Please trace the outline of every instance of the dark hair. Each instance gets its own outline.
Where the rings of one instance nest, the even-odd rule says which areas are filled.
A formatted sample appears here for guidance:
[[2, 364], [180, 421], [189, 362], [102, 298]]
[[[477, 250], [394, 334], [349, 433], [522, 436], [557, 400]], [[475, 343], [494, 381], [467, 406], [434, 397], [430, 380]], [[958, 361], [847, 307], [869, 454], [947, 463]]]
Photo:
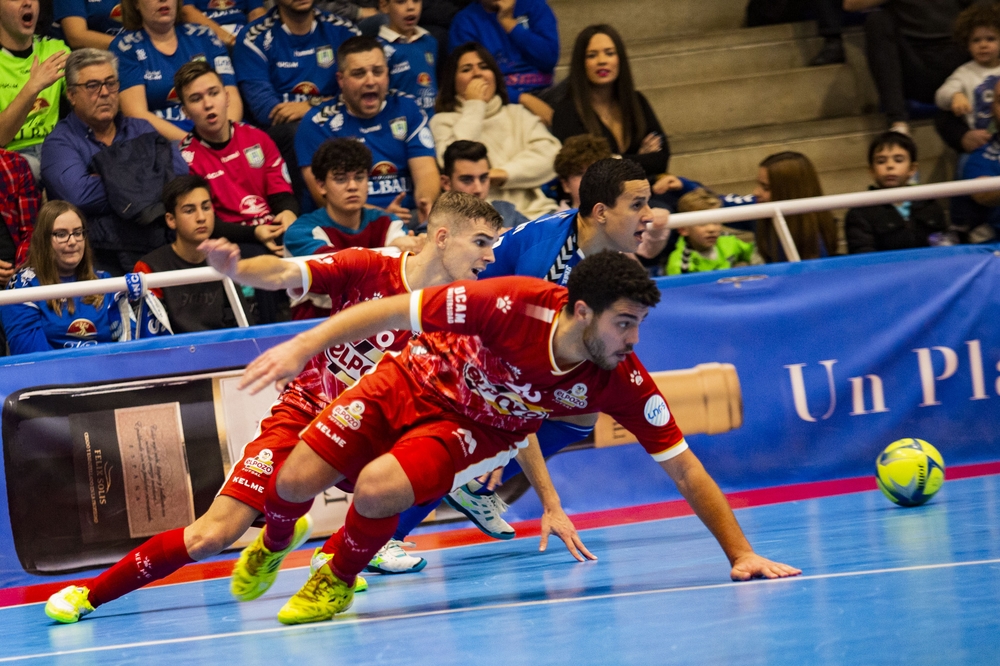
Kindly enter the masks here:
[[[144, 28], [141, 13], [138, 8], [138, 0], [124, 0], [120, 3], [121, 13], [121, 19], [124, 29], [128, 31], [138, 31]], [[183, 20], [181, 15], [184, 2], [181, 0], [176, 0], [176, 10], [174, 26], [178, 26], [182, 24]]]
[[613, 157], [613, 153], [605, 137], [588, 134], [582, 134], [566, 138], [554, 161], [554, 168], [558, 176], [563, 179], [584, 174], [589, 166], [602, 159]]
[[481, 45], [475, 42], [468, 42], [456, 48], [447, 59], [441, 76], [436, 108], [436, 112], [454, 112], [456, 105], [456, 93], [455, 80], [460, 60], [466, 53], [476, 52], [494, 75], [495, 79], [496, 94], [500, 96], [504, 105], [509, 104], [509, 97], [506, 86], [504, 76], [492, 55]]
[[370, 149], [355, 138], [333, 138], [322, 143], [315, 153], [310, 166], [314, 177], [319, 182], [324, 181], [329, 173], [351, 173], [362, 171], [367, 174], [371, 172], [373, 159]]
[[218, 77], [220, 82], [222, 82], [221, 77], [209, 63], [203, 60], [193, 60], [182, 65], [176, 72], [174, 76], [174, 90], [182, 104], [184, 100], [184, 90], [197, 79], [207, 74], [214, 74]]
[[968, 48], [969, 42], [976, 28], [984, 27], [993, 29], [1000, 35], [1000, 13], [996, 7], [982, 4], [973, 4], [959, 14], [955, 20], [953, 28], [953, 36], [964, 48]]
[[606, 35], [612, 40], [619, 59], [619, 75], [613, 86], [613, 99], [621, 109], [623, 145], [626, 149], [636, 137], [643, 137], [646, 133], [645, 117], [635, 88], [628, 58], [624, 43], [620, 35], [612, 26], [605, 24], [590, 25], [580, 32], [575, 42], [570, 64], [568, 95], [573, 101], [576, 112], [589, 133], [598, 136], [602, 135], [601, 123], [593, 108], [590, 96], [592, 85], [586, 75], [586, 53], [591, 40], [597, 33]]
[[[822, 196], [823, 192], [814, 166], [806, 156], [798, 152], [786, 151], [768, 157], [759, 164], [767, 170], [772, 201], [778, 201]], [[831, 211], [816, 212], [787, 216], [786, 221], [796, 247], [803, 260], [821, 257], [820, 244], [821, 239], [828, 255], [836, 255], [838, 246], [838, 226]], [[757, 222], [756, 237], [758, 250], [766, 262], [777, 261], [781, 247], [779, 238], [770, 219]]]
[[174, 178], [164, 186], [161, 198], [162, 198], [166, 213], [175, 214], [178, 200], [193, 191], [200, 188], [205, 189], [211, 196], [211, 189], [207, 181], [200, 176], [193, 174], [186, 174]]
[[478, 162], [484, 159], [488, 161], [488, 154], [487, 147], [483, 144], [478, 142], [463, 140], [458, 140], [449, 145], [446, 149], [443, 156], [443, 169], [442, 173], [450, 178], [454, 172], [454, 166], [456, 161], [463, 160]]
[[873, 167], [875, 154], [885, 148], [899, 147], [906, 151], [909, 155], [911, 162], [917, 162], [917, 148], [915, 143], [911, 137], [900, 132], [888, 131], [881, 134], [874, 139], [870, 145], [868, 152], [868, 165]]
[[[93, 251], [86, 236], [87, 224], [86, 218], [80, 209], [70, 202], [59, 200], [50, 200], [40, 207], [38, 212], [29, 246], [28, 257], [22, 266], [29, 266], [34, 272], [40, 285], [60, 284], [61, 280], [56, 265], [55, 253], [52, 246], [52, 234], [55, 220], [64, 213], [73, 212], [80, 220], [84, 230], [83, 247], [83, 255], [74, 270], [75, 280], [80, 281], [97, 279], [93, 266]], [[81, 301], [99, 309], [104, 301], [104, 294], [84, 296]], [[51, 299], [46, 302], [50, 310], [58, 316], [62, 315], [63, 299]], [[70, 315], [75, 314], [75, 299], [65, 299], [67, 310]]]
[[646, 181], [647, 179], [644, 169], [637, 163], [627, 159], [605, 158], [594, 163], [586, 170], [581, 181], [579, 190], [580, 200], [580, 211], [586, 218], [591, 215], [596, 204], [601, 203], [610, 207], [614, 207], [618, 197], [623, 193], [625, 182], [637, 180]]
[[375, 37], [371, 36], [358, 35], [349, 38], [342, 43], [338, 48], [336, 54], [338, 65], [338, 70], [343, 71], [344, 69], [347, 56], [358, 53], [364, 53], [375, 50], [383, 51], [382, 46]]
[[605, 311], [618, 300], [624, 298], [647, 307], [653, 307], [660, 301], [661, 293], [655, 282], [651, 279], [647, 270], [633, 258], [620, 252], [605, 250], [585, 258], [573, 268], [567, 283], [569, 297], [567, 306], [571, 311], [577, 301], [582, 301], [598, 315]]
[[488, 224], [496, 231], [503, 227], [503, 219], [499, 212], [489, 203], [473, 195], [456, 191], [449, 191], [441, 194], [434, 204], [428, 218], [429, 229], [439, 226], [446, 226], [450, 221], [452, 227], [460, 227], [474, 220], [482, 220]]

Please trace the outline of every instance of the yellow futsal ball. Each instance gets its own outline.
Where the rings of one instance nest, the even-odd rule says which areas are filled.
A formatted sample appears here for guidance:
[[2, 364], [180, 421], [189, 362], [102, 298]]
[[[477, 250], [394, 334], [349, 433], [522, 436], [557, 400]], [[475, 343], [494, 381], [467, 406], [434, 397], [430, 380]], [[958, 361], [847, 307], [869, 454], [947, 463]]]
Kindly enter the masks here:
[[879, 489], [892, 501], [902, 506], [918, 506], [930, 499], [943, 485], [945, 477], [945, 464], [941, 455], [935, 447], [927, 442], [916, 438], [906, 438], [894, 442], [888, 445], [879, 456], [876, 462], [876, 478]]

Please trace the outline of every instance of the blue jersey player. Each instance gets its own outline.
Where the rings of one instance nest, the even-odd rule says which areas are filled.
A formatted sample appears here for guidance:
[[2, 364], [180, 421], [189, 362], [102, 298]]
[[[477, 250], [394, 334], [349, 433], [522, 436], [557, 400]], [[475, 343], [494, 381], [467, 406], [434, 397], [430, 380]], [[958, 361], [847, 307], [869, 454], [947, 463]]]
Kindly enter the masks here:
[[[495, 261], [481, 274], [482, 278], [510, 275], [534, 276], [565, 286], [573, 267], [586, 257], [606, 249], [655, 257], [667, 243], [666, 216], [655, 214], [648, 204], [651, 190], [642, 167], [628, 160], [604, 159], [593, 164], [585, 173], [580, 185], [581, 212], [574, 209], [549, 215], [521, 225], [501, 236], [494, 246]], [[504, 468], [501, 478], [504, 482], [520, 472], [522, 463], [543, 504], [551, 529], [569, 545], [574, 542], [581, 553], [590, 556], [579, 542], [572, 524], [562, 510], [542, 459], [590, 435], [598, 415], [594, 414], [576, 418], [572, 421], [545, 420], [537, 433], [541, 456], [533, 457], [526, 448]], [[511, 539], [515, 532], [500, 515], [506, 506], [491, 490], [474, 481], [452, 492], [444, 501], [468, 517], [485, 533], [499, 539]], [[394, 538], [371, 561], [368, 570], [386, 573], [402, 573], [422, 570], [424, 561], [403, 551], [400, 543], [437, 505], [415, 506], [401, 514]]]
[[433, 113], [437, 95], [436, 56], [438, 49], [437, 40], [425, 29], [417, 25], [421, 12], [422, 0], [380, 0], [380, 8], [389, 17], [389, 24], [381, 27], [377, 38], [383, 45], [390, 71], [390, 88], [412, 95], [418, 104], [430, 117]]
[[[441, 190], [433, 140], [425, 114], [408, 95], [388, 90], [388, 69], [383, 50], [377, 40], [371, 37], [354, 37], [344, 43], [338, 51], [338, 81], [342, 90], [340, 100], [320, 107], [303, 118], [295, 139], [295, 148], [298, 165], [310, 165], [315, 152], [324, 141], [337, 137], [353, 137], [365, 144], [372, 151], [374, 163], [368, 183], [368, 203], [385, 209], [408, 222], [411, 218], [410, 209], [416, 206], [421, 223]], [[310, 168], [304, 166], [301, 172], [316, 204], [323, 200]]]

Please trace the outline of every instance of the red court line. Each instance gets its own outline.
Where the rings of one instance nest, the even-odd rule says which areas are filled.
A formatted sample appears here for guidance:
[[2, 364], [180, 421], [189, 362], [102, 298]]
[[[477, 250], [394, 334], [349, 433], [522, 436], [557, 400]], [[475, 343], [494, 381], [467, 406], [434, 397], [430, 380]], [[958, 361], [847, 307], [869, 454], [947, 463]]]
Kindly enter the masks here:
[[[743, 491], [726, 494], [733, 509], [745, 508], [875, 490], [877, 487], [873, 476], [796, 484]], [[577, 514], [571, 517], [577, 529], [589, 529], [693, 515], [693, 511], [684, 499], [664, 502]], [[0, 608], [44, 601], [53, 593], [68, 585], [87, 585], [92, 577], [27, 586], [0, 589]], [[421, 551], [485, 543], [493, 540], [475, 528], [464, 528], [409, 537]], [[235, 559], [192, 564], [147, 587], [229, 577], [232, 568]], [[946, 471], [949, 480], [1000, 474], [1000, 461], [951, 467]], [[516, 522], [517, 538], [537, 537], [540, 532], [540, 520]], [[311, 555], [311, 550], [300, 550], [290, 554], [283, 564], [283, 568], [308, 566]]]

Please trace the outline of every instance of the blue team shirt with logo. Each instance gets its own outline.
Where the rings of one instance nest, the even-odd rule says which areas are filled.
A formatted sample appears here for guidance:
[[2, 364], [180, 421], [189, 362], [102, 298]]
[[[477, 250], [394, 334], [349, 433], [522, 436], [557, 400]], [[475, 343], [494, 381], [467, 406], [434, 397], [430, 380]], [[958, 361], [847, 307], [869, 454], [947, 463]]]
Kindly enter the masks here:
[[193, 6], [219, 25], [235, 25], [242, 26], [247, 24], [247, 15], [255, 9], [263, 8], [263, 0], [187, 0], [184, 4]]
[[435, 157], [434, 139], [428, 126], [428, 117], [411, 96], [391, 89], [380, 112], [371, 119], [363, 119], [351, 115], [340, 100], [317, 108], [302, 118], [295, 140], [296, 154], [300, 167], [311, 164], [314, 153], [324, 141], [338, 137], [357, 138], [372, 151], [373, 165], [368, 184], [368, 203], [385, 209], [401, 191], [407, 193], [402, 205], [408, 208], [414, 208], [413, 186], [407, 160], [418, 157]]
[[149, 111], [187, 131], [193, 131], [193, 124], [183, 112], [173, 86], [174, 75], [180, 67], [190, 61], [198, 59], [207, 61], [219, 74], [225, 86], [235, 86], [236, 82], [230, 57], [225, 47], [214, 35], [208, 27], [194, 24], [183, 24], [176, 27], [178, 46], [174, 54], [167, 56], [155, 48], [144, 30], [123, 32], [114, 39], [109, 50], [119, 58], [119, 75], [122, 91], [144, 84]]
[[233, 57], [240, 89], [255, 119], [262, 125], [270, 125], [269, 114], [276, 104], [292, 101], [304, 101], [316, 96], [332, 97], [340, 93], [336, 78], [336, 51], [343, 42], [361, 33], [351, 22], [331, 14], [314, 10], [315, 22], [307, 35], [293, 35], [281, 21], [277, 7], [248, 25], [241, 33], [234, 50]]
[[407, 43], [396, 41], [399, 36], [384, 26], [377, 37], [383, 46], [390, 72], [390, 87], [413, 96], [418, 105], [429, 115], [433, 115], [438, 90], [437, 86], [435, 61], [438, 50], [437, 40], [424, 30], [416, 39]]
[[94, 31], [111, 35], [116, 35], [122, 30], [121, 5], [119, 0], [54, 0], [53, 7], [53, 20], [59, 22], [68, 17], [80, 17], [86, 19], [88, 29]]

